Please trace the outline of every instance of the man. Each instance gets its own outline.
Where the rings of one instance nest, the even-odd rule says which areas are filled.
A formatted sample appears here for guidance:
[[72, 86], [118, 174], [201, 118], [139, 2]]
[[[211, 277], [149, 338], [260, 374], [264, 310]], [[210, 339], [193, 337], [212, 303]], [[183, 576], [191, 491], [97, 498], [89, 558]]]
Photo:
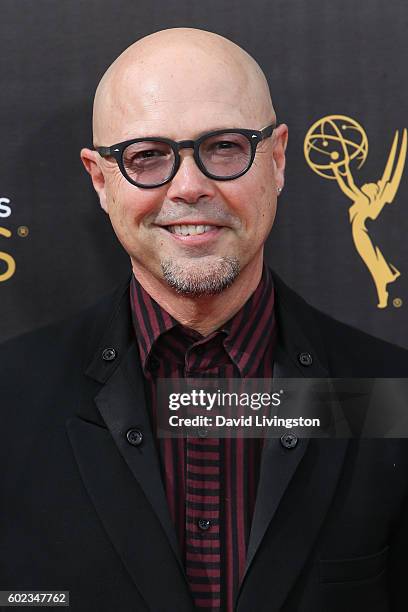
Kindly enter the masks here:
[[[257, 63], [232, 42], [209, 32], [183, 28], [158, 32], [133, 44], [109, 68], [96, 91], [94, 110], [94, 149], [82, 149], [81, 156], [104, 209], [132, 263], [132, 278], [113, 295], [72, 319], [9, 342], [2, 347], [3, 496], [1, 590], [69, 590], [72, 610], [182, 612], [194, 609], [303, 612], [358, 610], [405, 610], [407, 445], [399, 440], [299, 439], [295, 436], [270, 439], [209, 439], [204, 431], [186, 439], [162, 439], [157, 436], [157, 378], [254, 378], [407, 376], [407, 353], [330, 319], [309, 306], [263, 264], [263, 246], [273, 224], [278, 196], [283, 189], [287, 127], [277, 124], [266, 80]], [[23, 358], [26, 365], [22, 374], [16, 370]]]

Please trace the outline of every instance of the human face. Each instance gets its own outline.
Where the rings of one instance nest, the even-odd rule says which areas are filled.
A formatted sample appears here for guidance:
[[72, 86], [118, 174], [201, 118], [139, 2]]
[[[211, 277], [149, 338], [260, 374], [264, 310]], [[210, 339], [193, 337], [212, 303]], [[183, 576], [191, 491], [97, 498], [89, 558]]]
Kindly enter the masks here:
[[[134, 270], [163, 283], [181, 293], [195, 295], [218, 293], [233, 283], [238, 274], [258, 269], [263, 255], [263, 246], [272, 226], [276, 212], [277, 186], [283, 186], [284, 154], [286, 139], [286, 126], [279, 126], [272, 136], [259, 144], [254, 162], [249, 171], [237, 179], [226, 181], [219, 181], [208, 178], [198, 168], [192, 156], [192, 150], [181, 150], [181, 164], [177, 173], [169, 183], [153, 189], [143, 189], [129, 183], [122, 175], [115, 160], [100, 158], [96, 152], [91, 152], [94, 163], [94, 184], [97, 188], [103, 207], [108, 213], [118, 238], [131, 258]], [[177, 141], [195, 139], [204, 133], [219, 129], [246, 128], [258, 130], [273, 122], [273, 117], [258, 118], [248, 103], [237, 105], [236, 92], [224, 84], [201, 85], [201, 91], [192, 99], [180, 99], [179, 91], [168, 84], [162, 85], [148, 88], [143, 103], [136, 108], [129, 103], [123, 104], [115, 111], [122, 116], [115, 118], [114, 141], [97, 143], [108, 146], [118, 141], [141, 137], [166, 137]]]

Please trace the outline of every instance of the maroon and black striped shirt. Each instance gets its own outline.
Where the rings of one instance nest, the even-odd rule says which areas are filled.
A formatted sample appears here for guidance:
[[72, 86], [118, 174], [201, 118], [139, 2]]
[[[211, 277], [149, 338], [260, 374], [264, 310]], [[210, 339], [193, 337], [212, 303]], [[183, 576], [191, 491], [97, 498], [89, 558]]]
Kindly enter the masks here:
[[[171, 516], [178, 538], [188, 580], [197, 609], [232, 612], [245, 567], [247, 548], [257, 489], [263, 440], [236, 438], [215, 439], [211, 438], [160, 438], [156, 438], [163, 480]], [[273, 352], [276, 335], [273, 282], [269, 269], [265, 265], [259, 286], [241, 309], [226, 323], [206, 337], [195, 331], [182, 325], [155, 302], [133, 275], [130, 287], [132, 314], [145, 380], [146, 394], [153, 434], [156, 430], [156, 378], [206, 377], [229, 378], [272, 378]]]

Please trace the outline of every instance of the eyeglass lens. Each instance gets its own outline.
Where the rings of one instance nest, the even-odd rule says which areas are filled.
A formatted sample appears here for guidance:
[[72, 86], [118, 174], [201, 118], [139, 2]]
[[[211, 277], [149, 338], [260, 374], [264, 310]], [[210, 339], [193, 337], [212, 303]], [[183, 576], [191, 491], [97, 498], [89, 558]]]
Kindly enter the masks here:
[[[157, 185], [167, 180], [173, 172], [175, 163], [175, 155], [173, 149], [167, 142], [157, 141], [143, 141], [134, 143], [125, 148], [122, 159], [125, 170], [129, 178], [140, 185]], [[199, 148], [199, 157], [202, 164], [208, 173], [216, 177], [225, 178], [231, 177], [244, 171], [248, 168], [251, 160], [251, 144], [245, 135], [234, 133], [225, 133], [210, 136], [202, 141]]]

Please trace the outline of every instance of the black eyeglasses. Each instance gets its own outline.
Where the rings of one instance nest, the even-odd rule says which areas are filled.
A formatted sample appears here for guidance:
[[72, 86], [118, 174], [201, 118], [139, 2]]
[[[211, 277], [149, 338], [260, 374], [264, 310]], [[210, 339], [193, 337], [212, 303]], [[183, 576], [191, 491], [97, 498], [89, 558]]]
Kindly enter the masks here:
[[263, 140], [271, 136], [276, 124], [272, 124], [259, 131], [246, 129], [233, 129], [219, 130], [208, 133], [195, 140], [185, 140], [177, 142], [166, 138], [154, 137], [138, 138], [126, 141], [107, 147], [97, 147], [96, 151], [103, 157], [114, 157], [124, 177], [133, 185], [143, 188], [154, 188], [165, 184], [172, 180], [179, 169], [180, 163], [179, 150], [192, 147], [195, 162], [204, 175], [215, 180], [231, 180], [240, 177], [250, 169], [255, 157], [257, 145]]

